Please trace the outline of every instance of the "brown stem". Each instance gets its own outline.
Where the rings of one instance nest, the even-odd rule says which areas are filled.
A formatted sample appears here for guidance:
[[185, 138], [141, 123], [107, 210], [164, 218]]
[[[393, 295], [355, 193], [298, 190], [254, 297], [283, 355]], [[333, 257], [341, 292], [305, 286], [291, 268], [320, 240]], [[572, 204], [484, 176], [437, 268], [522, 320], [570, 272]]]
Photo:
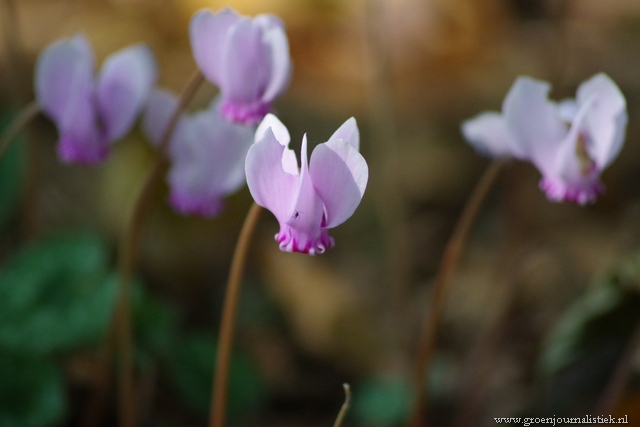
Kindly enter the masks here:
[[223, 427], [225, 422], [227, 395], [227, 388], [229, 376], [229, 368], [233, 343], [235, 319], [241, 288], [241, 282], [250, 243], [262, 209], [258, 204], [254, 202], [247, 215], [239, 236], [234, 253], [225, 295], [219, 335], [218, 350], [216, 356], [210, 419], [210, 427]]
[[350, 407], [351, 399], [351, 395], [350, 386], [348, 383], [344, 383], [343, 386], [345, 393], [345, 400], [340, 410], [333, 427], [341, 427]]
[[604, 391], [601, 396], [596, 408], [596, 414], [608, 415], [612, 413], [625, 387], [632, 372], [635, 358], [640, 350], [640, 322], [635, 330], [630, 342], [621, 357]]
[[149, 215], [158, 190], [168, 167], [166, 152], [173, 132], [182, 112], [193, 97], [197, 89], [204, 79], [199, 70], [190, 80], [181, 93], [177, 107], [171, 118], [162, 138], [154, 164], [137, 198], [128, 227], [121, 241], [119, 272], [119, 284], [116, 311], [115, 326], [117, 330], [117, 343], [119, 358], [118, 382], [119, 386], [119, 426], [124, 427], [134, 427], [136, 423], [135, 398], [133, 380], [133, 360], [132, 323], [130, 305], [130, 299], [131, 281], [140, 246], [144, 225]]
[[32, 120], [40, 113], [40, 107], [36, 101], [33, 101], [25, 107], [11, 125], [4, 133], [0, 139], [0, 159], [4, 154], [13, 140], [26, 126]]
[[422, 427], [425, 423], [428, 406], [425, 390], [425, 381], [436, 344], [439, 327], [446, 305], [446, 297], [451, 277], [456, 266], [465, 243], [470, 228], [491, 188], [495, 182], [505, 162], [500, 160], [491, 163], [484, 173], [470, 196], [447, 244], [439, 269], [424, 326], [425, 334], [420, 345], [415, 372], [415, 394], [414, 409], [409, 425], [413, 427]]

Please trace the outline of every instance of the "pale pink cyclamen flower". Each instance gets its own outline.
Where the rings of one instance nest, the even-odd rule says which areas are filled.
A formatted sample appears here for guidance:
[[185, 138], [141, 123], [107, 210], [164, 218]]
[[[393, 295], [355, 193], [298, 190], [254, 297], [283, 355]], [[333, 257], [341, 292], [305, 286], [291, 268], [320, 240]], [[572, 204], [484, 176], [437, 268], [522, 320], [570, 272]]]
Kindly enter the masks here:
[[106, 59], [98, 76], [94, 76], [95, 58], [87, 39], [80, 34], [70, 39], [55, 42], [42, 52], [36, 64], [35, 77], [35, 90], [37, 101], [44, 113], [52, 119], [56, 125], [60, 136], [58, 152], [62, 161], [93, 164], [104, 160], [108, 153], [109, 144], [123, 137], [132, 127], [157, 79], [156, 63], [150, 50], [144, 45], [138, 44], [115, 53]]
[[564, 100], [557, 104], [547, 99], [551, 84], [526, 77], [518, 78], [504, 100], [502, 114], [491, 112], [484, 113], [463, 123], [462, 131], [467, 140], [479, 151], [494, 157], [508, 156], [530, 161], [538, 168], [542, 175], [540, 187], [551, 201], [566, 201], [580, 204], [593, 203], [604, 188], [600, 180], [600, 173], [618, 156], [623, 144], [627, 121], [626, 101], [618, 86], [605, 74], [599, 73], [580, 85], [575, 99]]
[[215, 14], [207, 10], [203, 10], [195, 14], [190, 23], [190, 36], [193, 55], [198, 66], [206, 78], [220, 88], [222, 99], [222, 113], [225, 118], [234, 122], [257, 125], [270, 109], [271, 104], [276, 97], [280, 96], [289, 84], [291, 72], [291, 63], [288, 41], [281, 21], [273, 15], [260, 15], [252, 19], [239, 15], [231, 9], [225, 9]]
[[[171, 138], [168, 150], [171, 166], [168, 177], [170, 188], [169, 202], [175, 210], [183, 214], [213, 217], [222, 211], [224, 197], [237, 191], [245, 182], [244, 163], [247, 152], [253, 142], [255, 127], [229, 123], [220, 116], [219, 102], [214, 101], [208, 109], [195, 113], [182, 115]], [[150, 141], [157, 145], [166, 129], [170, 118], [176, 109], [178, 101], [176, 96], [167, 91], [157, 89], [151, 95], [143, 120], [143, 129]]]
[[248, 187], [256, 203], [272, 212], [279, 221], [280, 231], [275, 237], [283, 251], [307, 253], [313, 255], [333, 246], [334, 240], [328, 234], [328, 229], [338, 226], [352, 215], [362, 199], [368, 179], [368, 165], [359, 152], [359, 131], [354, 117], [347, 120], [331, 137], [327, 142], [318, 144], [307, 162], [307, 139], [305, 134], [302, 141], [300, 170], [294, 151], [288, 148], [290, 138], [287, 128], [274, 116], [268, 113], [256, 132], [256, 141], [248, 152], [245, 166]]

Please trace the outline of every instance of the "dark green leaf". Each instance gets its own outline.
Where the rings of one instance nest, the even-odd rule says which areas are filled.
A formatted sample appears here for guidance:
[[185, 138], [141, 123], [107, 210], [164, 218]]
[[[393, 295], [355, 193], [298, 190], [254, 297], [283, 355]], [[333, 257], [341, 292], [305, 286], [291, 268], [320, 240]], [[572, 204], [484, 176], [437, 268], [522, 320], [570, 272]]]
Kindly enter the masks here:
[[112, 314], [115, 296], [115, 281], [106, 275], [107, 252], [104, 243], [96, 237], [82, 234], [74, 234], [49, 238], [25, 248], [10, 260], [0, 272], [0, 348], [13, 352], [35, 354], [45, 354], [55, 351], [62, 351], [97, 340], [103, 337]]
[[66, 409], [65, 391], [62, 376], [55, 366], [48, 360], [35, 359], [22, 356], [0, 354], [0, 417], [0, 427], [44, 427], [60, 423]]

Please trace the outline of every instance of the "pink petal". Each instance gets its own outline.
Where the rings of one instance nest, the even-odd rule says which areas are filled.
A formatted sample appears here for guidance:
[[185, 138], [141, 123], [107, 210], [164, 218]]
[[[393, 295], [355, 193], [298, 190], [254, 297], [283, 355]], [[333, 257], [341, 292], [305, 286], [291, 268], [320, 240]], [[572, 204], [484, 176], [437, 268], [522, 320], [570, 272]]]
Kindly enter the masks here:
[[357, 151], [359, 151], [359, 142], [360, 144], [359, 130], [355, 118], [351, 117], [340, 126], [329, 139], [329, 141], [340, 139], [344, 140], [348, 143]]
[[[87, 111], [87, 108], [92, 109], [91, 102], [93, 87], [93, 71], [94, 59], [86, 39], [82, 36], [77, 36], [70, 40], [56, 42], [47, 48], [40, 56], [36, 65], [35, 76], [35, 90], [37, 99], [44, 112], [55, 121], [61, 133], [71, 130], [77, 121], [86, 122], [90, 121], [93, 117], [92, 113]], [[91, 114], [91, 118], [86, 116]]]
[[462, 123], [462, 132], [467, 141], [479, 152], [490, 157], [517, 157], [521, 158], [523, 155], [515, 144], [502, 115], [494, 112], [486, 112]]
[[301, 150], [301, 171], [293, 209], [285, 220], [280, 222], [280, 231], [275, 238], [279, 242], [281, 250], [292, 252], [300, 252], [309, 254], [322, 253], [334, 243], [328, 235], [324, 227], [323, 208], [322, 202], [313, 185], [309, 172], [307, 157], [307, 139], [306, 134], [303, 139]]
[[221, 85], [221, 65], [224, 47], [226, 43], [229, 30], [241, 17], [230, 9], [227, 8], [215, 14], [207, 10], [200, 11], [193, 16], [190, 23], [190, 36], [192, 51], [196, 62], [199, 68], [207, 79], [217, 85]]
[[290, 137], [288, 130], [276, 116], [268, 113], [258, 127], [255, 134], [255, 140], [258, 141], [263, 137], [267, 129], [271, 129], [277, 141], [286, 148], [283, 152], [282, 159], [282, 166], [285, 172], [294, 175], [298, 175], [299, 173], [297, 159], [294, 151], [288, 148]]
[[148, 96], [157, 79], [157, 68], [152, 53], [146, 45], [137, 45], [118, 52], [110, 56], [103, 65], [96, 89], [98, 107], [108, 141], [113, 141], [121, 138], [131, 129], [139, 113], [145, 104]]
[[623, 144], [628, 118], [626, 108], [626, 100], [617, 85], [604, 73], [600, 73], [580, 85], [577, 94], [576, 102], [581, 106], [589, 103], [589, 108], [585, 120], [585, 127], [590, 139], [590, 153], [598, 166], [603, 170], [619, 153]]
[[[172, 116], [176, 110], [178, 103], [177, 96], [169, 91], [162, 89], [156, 89], [151, 92], [142, 119], [142, 127], [143, 131], [151, 143], [157, 147], [161, 140]], [[175, 144], [174, 139], [182, 132], [180, 129], [184, 124], [184, 113], [173, 133], [171, 145]]]
[[255, 19], [264, 29], [264, 40], [268, 48], [271, 59], [271, 66], [269, 82], [262, 96], [262, 101], [269, 103], [282, 94], [289, 85], [291, 77], [291, 61], [288, 40], [283, 27], [279, 20], [274, 19], [270, 16], [263, 15]]
[[220, 87], [224, 100], [236, 104], [253, 104], [259, 102], [268, 83], [270, 65], [270, 59], [267, 53], [267, 47], [263, 39], [263, 28], [248, 18], [240, 18], [230, 30], [224, 47], [221, 66], [222, 67]]
[[324, 204], [326, 219], [325, 228], [333, 228], [347, 220], [354, 212], [363, 197], [368, 178], [368, 166], [362, 155], [343, 139], [336, 139], [318, 145], [312, 153], [311, 160], [310, 172], [314, 186]]
[[503, 104], [504, 117], [509, 131], [513, 138], [514, 146], [522, 156], [533, 162], [544, 175], [552, 175], [556, 173], [555, 159], [561, 143], [567, 134], [567, 128], [560, 117], [557, 106], [547, 98], [550, 87], [548, 83], [521, 76], [516, 81], [509, 92]]
[[252, 145], [247, 154], [245, 168], [247, 183], [252, 196], [259, 205], [271, 211], [281, 223], [285, 222], [292, 213], [299, 181], [299, 177], [285, 172], [282, 166], [282, 158], [285, 147], [279, 143], [270, 129], [265, 132], [262, 139]]

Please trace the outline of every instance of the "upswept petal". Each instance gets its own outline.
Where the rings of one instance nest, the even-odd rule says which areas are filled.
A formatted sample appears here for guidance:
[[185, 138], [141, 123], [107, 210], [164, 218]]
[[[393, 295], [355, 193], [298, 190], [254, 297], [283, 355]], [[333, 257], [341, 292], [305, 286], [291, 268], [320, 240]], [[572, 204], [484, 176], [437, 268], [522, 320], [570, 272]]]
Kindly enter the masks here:
[[523, 153], [519, 146], [515, 144], [503, 116], [496, 112], [485, 112], [471, 119], [467, 120], [462, 124], [461, 129], [465, 138], [478, 152], [491, 157], [510, 157], [523, 158]]
[[96, 86], [97, 104], [106, 138], [110, 141], [115, 141], [125, 135], [132, 127], [138, 115], [145, 104], [150, 92], [157, 80], [157, 67], [152, 53], [146, 45], [138, 44], [111, 55], [104, 63]]
[[252, 143], [253, 133], [252, 128], [231, 124], [223, 120], [211, 110], [205, 110], [187, 119], [184, 128], [184, 136], [171, 146], [172, 167], [169, 176], [171, 191], [170, 199], [173, 206], [181, 213], [214, 216], [222, 210], [224, 196], [235, 191], [245, 182], [244, 161], [248, 150]]
[[[37, 63], [35, 73], [35, 90], [38, 103], [46, 114], [53, 119], [61, 132], [72, 130], [79, 115], [86, 115], [87, 103], [92, 110], [91, 102], [93, 87], [94, 58], [87, 41], [83, 36], [79, 35], [70, 40], [58, 41], [46, 49], [40, 56]], [[80, 121], [88, 119], [85, 117]]]
[[282, 166], [283, 152], [286, 148], [279, 143], [272, 131], [268, 129], [260, 140], [252, 145], [247, 154], [245, 165], [245, 170], [248, 187], [253, 198], [259, 205], [271, 211], [281, 224], [287, 220], [292, 211], [298, 187], [299, 177], [285, 172]]
[[241, 17], [230, 9], [227, 8], [215, 14], [207, 10], [202, 10], [196, 13], [191, 20], [190, 25], [190, 38], [193, 56], [199, 68], [208, 80], [218, 85], [221, 85], [221, 64], [224, 48], [229, 30]]
[[583, 83], [578, 88], [576, 100], [579, 105], [591, 103], [585, 119], [585, 127], [590, 138], [589, 152], [598, 166], [603, 169], [618, 155], [622, 147], [628, 118], [626, 108], [626, 100], [617, 85], [605, 73], [599, 73]]
[[360, 141], [359, 131], [355, 117], [351, 117], [342, 124], [333, 134], [328, 141], [331, 141], [341, 139], [345, 141], [351, 145], [356, 151], [359, 151], [359, 147]]
[[284, 124], [274, 114], [268, 113], [264, 118], [257, 128], [255, 134], [255, 142], [263, 138], [264, 134], [267, 129], [271, 128], [272, 131], [277, 141], [282, 145], [287, 147], [291, 139], [288, 130]]
[[95, 164], [104, 160], [108, 154], [108, 143], [96, 126], [95, 111], [90, 103], [78, 104], [78, 113], [72, 127], [59, 130], [60, 138], [57, 149], [60, 159], [66, 163], [77, 163], [89, 165]]
[[[157, 147], [160, 143], [166, 129], [172, 116], [176, 110], [178, 105], [178, 101], [177, 96], [169, 91], [162, 89], [155, 89], [150, 94], [148, 100], [142, 119], [142, 127], [143, 131], [151, 143]], [[177, 143], [175, 141], [183, 131], [181, 128], [185, 125], [185, 115], [183, 114], [178, 123], [172, 136], [171, 146]]]
[[221, 91], [224, 98], [233, 103], [252, 103], [260, 99], [268, 84], [269, 70], [271, 66], [263, 36], [263, 29], [249, 18], [241, 17], [229, 31], [222, 55], [221, 86]]
[[327, 233], [323, 233], [323, 204], [313, 185], [309, 170], [307, 158], [307, 138], [304, 134], [301, 149], [301, 169], [295, 196], [294, 204], [285, 221], [280, 221], [281, 228], [276, 238], [280, 245], [280, 249], [292, 252], [301, 252], [309, 254], [322, 253], [333, 244]]
[[299, 173], [297, 158], [294, 151], [288, 148], [290, 140], [290, 135], [287, 129], [281, 121], [274, 114], [268, 113], [258, 127], [255, 133], [255, 141], [260, 140], [264, 135], [266, 130], [270, 128], [278, 142], [285, 147], [282, 157], [282, 166], [285, 172], [294, 175], [298, 175]]
[[368, 166], [362, 155], [343, 139], [332, 139], [325, 143], [317, 145], [312, 154], [310, 164], [310, 174], [315, 188], [324, 204], [326, 220], [326, 228], [336, 227], [348, 219], [354, 212], [363, 197], [368, 179]]
[[510, 90], [503, 104], [504, 117], [509, 131], [513, 138], [514, 145], [522, 154], [526, 158], [533, 162], [543, 174], [551, 174], [555, 171], [550, 169], [555, 161], [555, 157], [561, 142], [567, 134], [567, 128], [559, 115], [557, 105], [547, 99], [551, 87], [548, 83], [525, 77], [519, 77]]
[[282, 26], [273, 25], [264, 32], [264, 41], [270, 53], [271, 62], [271, 66], [268, 84], [262, 96], [262, 101], [266, 103], [270, 103], [277, 97], [281, 95], [289, 85], [291, 77], [291, 60], [288, 39]]

